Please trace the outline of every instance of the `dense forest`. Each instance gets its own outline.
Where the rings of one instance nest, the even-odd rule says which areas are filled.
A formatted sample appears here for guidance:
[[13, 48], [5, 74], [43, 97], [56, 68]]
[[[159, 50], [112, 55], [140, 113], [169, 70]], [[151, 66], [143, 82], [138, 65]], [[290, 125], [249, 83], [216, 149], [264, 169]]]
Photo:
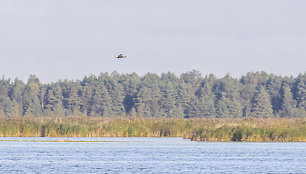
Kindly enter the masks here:
[[228, 74], [222, 78], [217, 78], [212, 74], [203, 77], [199, 71], [194, 70], [182, 74], [178, 76], [170, 72], [159, 75], [151, 73], [140, 76], [135, 73], [129, 74], [120, 74], [116, 72], [108, 73], [102, 73], [98, 75], [85, 76], [82, 80], [61, 80], [48, 84], [44, 84], [34, 75], [30, 75], [26, 83], [18, 79], [11, 80], [4, 77], [0, 80], [0, 116], [14, 117], [23, 116], [45, 116], [49, 117], [58, 116], [120, 117], [181, 118], [229, 118], [252, 117], [262, 118], [279, 117], [299, 117], [306, 118], [306, 73], [300, 74], [296, 77], [284, 77], [262, 72], [250, 72], [238, 79], [232, 77]]

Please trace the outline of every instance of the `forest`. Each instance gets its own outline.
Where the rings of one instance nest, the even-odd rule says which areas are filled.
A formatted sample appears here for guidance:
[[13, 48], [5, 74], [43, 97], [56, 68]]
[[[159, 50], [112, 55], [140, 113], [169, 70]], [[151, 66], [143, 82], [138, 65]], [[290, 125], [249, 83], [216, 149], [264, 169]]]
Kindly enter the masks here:
[[3, 77], [0, 81], [0, 117], [23, 117], [27, 116], [36, 117], [66, 117], [73, 116], [77, 117], [132, 118], [176, 118], [183, 119], [206, 118], [292, 118], [306, 118], [306, 73], [301, 73], [296, 77], [284, 77], [266, 73], [267, 72], [249, 72], [238, 79], [232, 77], [228, 74], [221, 78], [218, 78], [212, 74], [203, 76], [199, 71], [194, 70], [178, 75], [170, 72], [160, 74], [148, 73], [142, 76], [135, 73], [127, 74], [120, 74], [116, 71], [111, 73], [100, 73], [98, 76], [94, 75], [86, 76], [80, 80], [61, 80], [47, 84], [41, 83], [39, 79], [34, 75], [30, 75], [26, 83], [17, 78], [13, 80]]

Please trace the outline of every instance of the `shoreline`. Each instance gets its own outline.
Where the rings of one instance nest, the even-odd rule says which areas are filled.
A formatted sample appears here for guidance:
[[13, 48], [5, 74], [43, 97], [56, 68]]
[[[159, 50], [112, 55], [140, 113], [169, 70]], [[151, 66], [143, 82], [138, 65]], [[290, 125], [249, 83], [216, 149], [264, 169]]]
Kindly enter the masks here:
[[[97, 143], [112, 143], [116, 142], [127, 143], [155, 143], [159, 141], [151, 141], [131, 140], [127, 141], [123, 140], [73, 140], [74, 138], [79, 139], [90, 139], [111, 138], [145, 138], [152, 139], [157, 138], [155, 139], [172, 138], [179, 138], [196, 142], [208, 143], [212, 142], [217, 143], [306, 143], [306, 141], [198, 141], [186, 138], [181, 137], [0, 137], [0, 143], [3, 142], [65, 142], [69, 143], [70, 142], [74, 143], [75, 142]], [[18, 139], [19, 138], [34, 138], [34, 139]], [[35, 138], [46, 138], [47, 139], [43, 139], [35, 140], [36, 139]], [[17, 138], [15, 139], [1, 139], [3, 138]], [[53, 138], [51, 139], [47, 140], [49, 139], [47, 138]]]
[[208, 118], [200, 119], [174, 119], [170, 118], [166, 119], [140, 118], [115, 118], [87, 117], [17, 117], [13, 118], [0, 119], [0, 137], [52, 137], [77, 138], [122, 137], [175, 137], [189, 139], [193, 141], [216, 142], [306, 142], [306, 118], [301, 118], [252, 118], [222, 119], [212, 119]]

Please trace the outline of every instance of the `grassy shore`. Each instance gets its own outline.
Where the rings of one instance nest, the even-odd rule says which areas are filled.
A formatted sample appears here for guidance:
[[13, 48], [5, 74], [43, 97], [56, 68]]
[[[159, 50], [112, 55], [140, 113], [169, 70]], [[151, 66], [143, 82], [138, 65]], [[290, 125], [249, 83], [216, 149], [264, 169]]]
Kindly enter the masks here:
[[306, 142], [306, 119], [290, 119], [286, 118], [260, 119], [251, 118], [237, 119], [164, 119], [142, 118], [112, 118], [90, 117], [0, 117], [0, 137], [181, 137], [197, 141], [234, 141], [257, 142]]

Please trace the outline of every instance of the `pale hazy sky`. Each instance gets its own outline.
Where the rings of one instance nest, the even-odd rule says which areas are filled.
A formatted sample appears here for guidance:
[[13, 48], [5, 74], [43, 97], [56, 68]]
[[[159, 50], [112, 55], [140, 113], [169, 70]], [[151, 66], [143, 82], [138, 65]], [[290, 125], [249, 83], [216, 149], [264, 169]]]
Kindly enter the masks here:
[[[101, 72], [111, 72], [116, 70], [120, 73], [130, 73], [135, 72], [141, 75], [151, 72], [159, 74], [163, 72], [173, 72], [178, 75], [193, 69], [198, 70], [204, 75], [212, 73], [222, 78], [227, 72], [236, 78], [250, 71], [263, 71], [280, 75], [296, 76], [306, 71], [306, 0], [300, 0], [25, 0], [0, 0], [0, 74], [13, 79], [17, 77], [25, 82], [30, 74], [35, 74], [42, 82], [47, 83], [61, 79], [81, 79], [86, 75], [92, 74], [97, 75]], [[127, 55], [129, 59], [114, 59], [120, 53]]]

